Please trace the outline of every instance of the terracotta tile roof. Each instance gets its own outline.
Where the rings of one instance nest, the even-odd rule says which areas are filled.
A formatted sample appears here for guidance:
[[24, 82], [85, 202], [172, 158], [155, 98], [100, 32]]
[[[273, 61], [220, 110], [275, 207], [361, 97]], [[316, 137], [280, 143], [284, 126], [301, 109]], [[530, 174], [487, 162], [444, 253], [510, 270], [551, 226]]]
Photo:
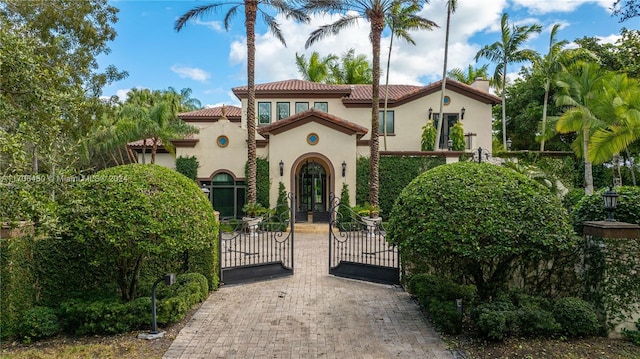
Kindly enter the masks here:
[[258, 128], [258, 133], [266, 137], [270, 134], [277, 134], [310, 122], [316, 122], [332, 128], [336, 130], [350, 135], [357, 134], [359, 139], [368, 132], [368, 129], [364, 127], [349, 121], [347, 121], [336, 116], [312, 108], [306, 111], [294, 115], [290, 117], [273, 123], [269, 125], [263, 126]]
[[[210, 120], [218, 120], [222, 115], [222, 105], [217, 107], [207, 108], [199, 110], [183, 113], [178, 114], [178, 117], [186, 122], [193, 122]], [[226, 106], [226, 116], [231, 122], [235, 120], [239, 121], [241, 117], [242, 111], [241, 107], [231, 106]]]
[[[348, 94], [350, 91], [349, 85], [326, 84], [294, 79], [279, 81], [255, 85], [256, 92], [272, 94], [287, 93], [293, 92], [334, 94], [343, 95]], [[239, 98], [247, 97], [248, 86], [234, 87], [232, 90]]]
[[[361, 84], [350, 85], [346, 84], [325, 84], [293, 79], [256, 85], [256, 98], [277, 97], [293, 97], [298, 98], [314, 96], [335, 97], [342, 97], [342, 101], [346, 105], [370, 104], [372, 96], [372, 86]], [[425, 86], [407, 85], [389, 85], [388, 103], [392, 105], [399, 105], [440, 90], [442, 81], [440, 80]], [[447, 78], [447, 90], [455, 91], [481, 102], [491, 104], [499, 104], [501, 99], [494, 95], [482, 91], [460, 82]], [[239, 98], [247, 98], [247, 86], [233, 88], [234, 94]], [[383, 103], [386, 85], [380, 85], [380, 102]]]

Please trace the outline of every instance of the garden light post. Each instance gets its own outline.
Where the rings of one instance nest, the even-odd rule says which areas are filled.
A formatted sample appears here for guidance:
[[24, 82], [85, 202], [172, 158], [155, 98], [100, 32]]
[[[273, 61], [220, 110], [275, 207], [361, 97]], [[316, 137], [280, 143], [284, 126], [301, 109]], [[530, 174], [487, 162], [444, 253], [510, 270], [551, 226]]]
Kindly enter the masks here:
[[156, 311], [156, 287], [160, 282], [164, 282], [168, 286], [175, 284], [176, 277], [174, 273], [169, 273], [171, 274], [166, 274], [162, 277], [155, 281], [152, 288], [152, 294], [151, 298], [152, 302], [152, 329], [147, 333], [140, 333], [138, 338], [149, 339], [154, 339], [161, 338], [164, 334], [164, 332], [158, 332], [157, 328]]
[[611, 222], [616, 221], [613, 217], [613, 213], [617, 205], [617, 199], [619, 195], [609, 187], [609, 191], [608, 189], [603, 195], [604, 201], [604, 207], [606, 211], [607, 209], [608, 215], [606, 221]]
[[507, 150], [507, 151], [511, 151], [512, 141], [510, 138], [509, 139], [508, 138], [506, 142]]

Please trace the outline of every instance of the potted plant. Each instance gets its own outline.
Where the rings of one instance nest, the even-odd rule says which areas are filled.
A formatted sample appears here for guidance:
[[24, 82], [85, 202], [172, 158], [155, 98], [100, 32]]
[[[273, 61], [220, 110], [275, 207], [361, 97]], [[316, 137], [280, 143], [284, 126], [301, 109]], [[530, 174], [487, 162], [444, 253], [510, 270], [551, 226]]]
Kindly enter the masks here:
[[357, 212], [361, 217], [362, 221], [365, 223], [368, 232], [370, 236], [373, 236], [376, 228], [382, 219], [379, 215], [381, 211], [379, 206], [375, 205], [370, 205], [369, 203], [365, 203], [365, 206], [358, 210]]
[[261, 223], [263, 219], [262, 215], [268, 210], [261, 205], [262, 204], [256, 203], [248, 203], [241, 209], [245, 212], [246, 216], [242, 218], [246, 224], [249, 231], [254, 236], [260, 223]]

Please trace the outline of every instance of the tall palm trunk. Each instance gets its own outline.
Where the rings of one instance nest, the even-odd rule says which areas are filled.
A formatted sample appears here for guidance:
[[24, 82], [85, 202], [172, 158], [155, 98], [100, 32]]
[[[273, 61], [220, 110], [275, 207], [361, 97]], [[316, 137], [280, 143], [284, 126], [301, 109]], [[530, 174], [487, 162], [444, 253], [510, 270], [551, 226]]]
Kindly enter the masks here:
[[372, 109], [371, 128], [370, 151], [370, 192], [369, 201], [372, 206], [379, 206], [379, 141], [378, 135], [379, 119], [379, 94], [380, 72], [380, 43], [382, 31], [384, 27], [384, 13], [372, 18], [372, 43], [373, 53]]
[[247, 63], [248, 93], [247, 115], [248, 151], [248, 178], [247, 203], [256, 203], [257, 193], [256, 187], [257, 167], [256, 140], [255, 91], [255, 81], [254, 77], [255, 67], [255, 26], [258, 2], [257, 0], [247, 0], [245, 4], [245, 23], [247, 38]]
[[589, 195], [593, 194], [594, 190], [593, 181], [592, 168], [592, 164], [589, 160], [587, 155], [588, 151], [589, 131], [588, 127], [584, 127], [582, 131], [583, 133], [583, 153], [585, 168], [585, 194]]
[[383, 120], [383, 128], [384, 148], [385, 152], [387, 149], [387, 120], [388, 98], [389, 74], [390, 68], [390, 64], [392, 47], [394, 35], [393, 29], [390, 36], [390, 41], [386, 72], [385, 91], [384, 105]]
[[507, 147], [506, 122], [506, 76], [507, 64], [508, 62], [506, 56], [503, 61], [503, 65], [502, 88], [501, 100], [502, 106], [502, 129], [503, 147], [506, 151]]
[[550, 80], [548, 77], [545, 83], [545, 92], [543, 106], [542, 128], [542, 136], [540, 148], [540, 151], [543, 152], [545, 147], [546, 122], [547, 116], [548, 99], [549, 95], [550, 84]]
[[447, 16], [446, 29], [445, 40], [443, 68], [442, 80], [440, 97], [439, 112], [439, 117], [437, 126], [436, 137], [434, 147], [435, 150], [440, 150], [440, 137], [442, 136], [443, 116], [444, 118], [443, 109], [443, 105], [445, 93], [446, 85], [446, 77], [448, 61], [448, 49], [450, 26], [450, 21], [452, 9], [450, 0], [447, 3]]
[[625, 150], [627, 158], [629, 159], [630, 171], [632, 179], [632, 185], [634, 186], [638, 185], [636, 184], [635, 169], [635, 165], [633, 159], [631, 156], [627, 146], [626, 148], [625, 146]]

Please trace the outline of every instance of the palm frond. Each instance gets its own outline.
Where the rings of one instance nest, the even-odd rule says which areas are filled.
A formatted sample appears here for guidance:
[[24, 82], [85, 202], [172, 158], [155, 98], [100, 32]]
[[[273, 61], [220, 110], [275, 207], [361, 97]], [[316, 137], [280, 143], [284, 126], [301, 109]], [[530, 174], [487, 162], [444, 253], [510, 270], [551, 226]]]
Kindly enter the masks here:
[[214, 3], [212, 4], [202, 5], [191, 9], [177, 19], [174, 24], [174, 30], [179, 31], [186, 25], [188, 21], [210, 13], [215, 12], [222, 6], [227, 4], [224, 3]]
[[333, 35], [337, 35], [340, 31], [346, 28], [354, 25], [360, 17], [359, 15], [346, 15], [339, 19], [335, 22], [331, 24], [324, 25], [313, 31], [305, 43], [305, 50], [311, 46], [315, 43], [325, 38]]

